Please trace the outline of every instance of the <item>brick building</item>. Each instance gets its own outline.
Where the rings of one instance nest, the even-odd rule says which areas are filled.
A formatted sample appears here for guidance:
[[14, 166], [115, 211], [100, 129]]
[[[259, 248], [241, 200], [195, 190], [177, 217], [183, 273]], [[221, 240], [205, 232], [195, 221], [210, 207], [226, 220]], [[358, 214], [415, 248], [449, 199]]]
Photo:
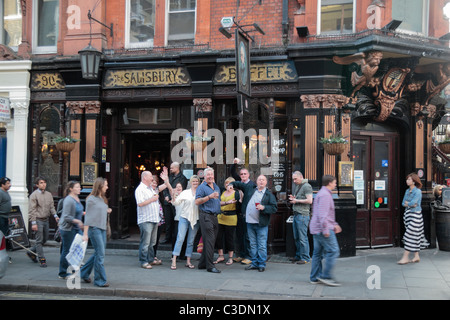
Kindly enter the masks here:
[[[428, 202], [432, 181], [432, 131], [444, 113], [445, 102], [438, 95], [449, 82], [448, 22], [442, 10], [447, 1], [337, 0], [184, 0], [180, 1], [146, 0], [22, 1], [16, 9], [22, 20], [21, 41], [14, 47], [3, 36], [2, 43], [14, 49], [15, 60], [31, 62], [27, 117], [28, 126], [24, 139], [28, 150], [26, 184], [31, 192], [33, 177], [46, 175], [56, 200], [61, 197], [63, 185], [69, 178], [82, 181], [87, 192], [92, 175], [107, 177], [110, 183], [111, 225], [115, 239], [136, 231], [134, 192], [142, 168], [156, 172], [171, 161], [171, 150], [179, 142], [170, 140], [174, 129], [183, 128], [195, 135], [197, 125], [201, 124], [203, 130], [214, 128], [224, 133], [229, 129], [278, 130], [279, 171], [270, 180], [270, 187], [279, 201], [279, 211], [272, 218], [269, 230], [269, 248], [273, 251], [285, 251], [290, 237], [286, 220], [291, 213], [285, 199], [292, 189], [291, 172], [300, 169], [317, 191], [323, 174], [333, 174], [340, 178], [336, 198], [338, 218], [344, 229], [340, 242], [343, 254], [354, 254], [354, 248], [400, 245], [402, 222], [401, 198], [405, 189], [404, 181], [407, 174], [416, 170], [424, 181], [424, 203]], [[220, 30], [222, 17], [234, 17], [235, 22], [250, 32], [251, 92], [247, 108], [241, 108], [236, 90], [235, 37], [227, 38]], [[97, 80], [82, 79], [78, 52], [90, 43], [103, 53]], [[318, 139], [340, 132], [350, 140], [343, 152], [335, 155], [328, 154]], [[53, 138], [60, 134], [81, 138], [73, 151], [66, 153], [57, 151]], [[249, 163], [251, 145], [262, 141], [256, 133], [236, 148], [242, 148], [253, 177], [259, 173], [261, 165]], [[230, 174], [230, 164], [215, 163], [216, 181], [220, 185]], [[207, 162], [181, 166], [186, 175], [201, 172]], [[9, 33], [6, 5], [18, 1], [4, 1], [3, 28]], [[431, 229], [428, 209], [424, 206], [428, 235]], [[87, 18], [88, 10], [101, 24]], [[4, 72], [7, 64], [0, 62], [0, 72]], [[255, 22], [265, 33], [256, 32]], [[233, 36], [236, 24], [228, 31]], [[203, 141], [202, 149], [212, 142]]]

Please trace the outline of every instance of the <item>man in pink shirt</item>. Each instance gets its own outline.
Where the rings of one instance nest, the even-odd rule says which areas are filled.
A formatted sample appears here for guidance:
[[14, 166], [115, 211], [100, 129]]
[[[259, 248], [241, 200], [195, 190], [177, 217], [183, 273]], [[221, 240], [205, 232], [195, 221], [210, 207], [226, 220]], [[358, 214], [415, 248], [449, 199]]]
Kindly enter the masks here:
[[[329, 175], [325, 175], [322, 180], [322, 187], [314, 199], [312, 210], [312, 216], [310, 224], [310, 232], [313, 236], [314, 242], [314, 248], [311, 267], [310, 279], [311, 283], [317, 283], [321, 282], [330, 286], [339, 286], [340, 284], [333, 279], [331, 273], [336, 261], [340, 254], [339, 246], [336, 238], [336, 234], [341, 232], [342, 230], [335, 220], [335, 212], [334, 203], [331, 191], [336, 188], [336, 177]], [[322, 269], [322, 259], [325, 259], [324, 267]]]

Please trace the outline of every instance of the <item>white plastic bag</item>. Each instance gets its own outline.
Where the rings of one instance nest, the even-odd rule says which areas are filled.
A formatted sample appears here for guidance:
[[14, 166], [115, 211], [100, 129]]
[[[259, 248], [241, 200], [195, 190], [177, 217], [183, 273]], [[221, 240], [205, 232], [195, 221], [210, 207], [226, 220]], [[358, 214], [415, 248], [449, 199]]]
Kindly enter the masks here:
[[69, 252], [66, 256], [66, 259], [71, 266], [72, 266], [74, 270], [78, 270], [84, 258], [87, 246], [87, 242], [83, 240], [83, 236], [77, 233], [71, 245]]

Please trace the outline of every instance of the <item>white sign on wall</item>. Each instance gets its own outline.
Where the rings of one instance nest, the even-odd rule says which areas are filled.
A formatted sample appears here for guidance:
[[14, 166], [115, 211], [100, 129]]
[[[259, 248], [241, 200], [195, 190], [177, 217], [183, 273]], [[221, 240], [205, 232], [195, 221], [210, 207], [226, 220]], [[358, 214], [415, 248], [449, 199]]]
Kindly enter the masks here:
[[4, 97], [0, 97], [0, 122], [9, 122], [11, 118], [10, 113], [10, 103], [9, 98]]

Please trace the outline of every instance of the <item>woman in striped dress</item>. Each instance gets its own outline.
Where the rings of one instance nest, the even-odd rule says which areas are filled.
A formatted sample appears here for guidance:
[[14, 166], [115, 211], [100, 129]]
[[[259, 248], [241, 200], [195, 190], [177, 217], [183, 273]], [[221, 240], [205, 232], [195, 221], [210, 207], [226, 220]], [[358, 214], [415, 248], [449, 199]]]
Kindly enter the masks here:
[[[412, 173], [407, 176], [406, 184], [409, 186], [405, 193], [402, 204], [405, 208], [404, 219], [405, 229], [406, 227], [405, 233], [403, 237], [404, 247], [405, 250], [402, 258], [397, 263], [399, 264], [416, 263], [420, 261], [419, 253], [420, 249], [426, 248], [429, 245], [425, 239], [424, 228], [421, 205], [422, 195], [421, 190], [422, 184], [419, 177], [416, 173]], [[412, 260], [408, 259], [411, 252], [415, 254]]]

